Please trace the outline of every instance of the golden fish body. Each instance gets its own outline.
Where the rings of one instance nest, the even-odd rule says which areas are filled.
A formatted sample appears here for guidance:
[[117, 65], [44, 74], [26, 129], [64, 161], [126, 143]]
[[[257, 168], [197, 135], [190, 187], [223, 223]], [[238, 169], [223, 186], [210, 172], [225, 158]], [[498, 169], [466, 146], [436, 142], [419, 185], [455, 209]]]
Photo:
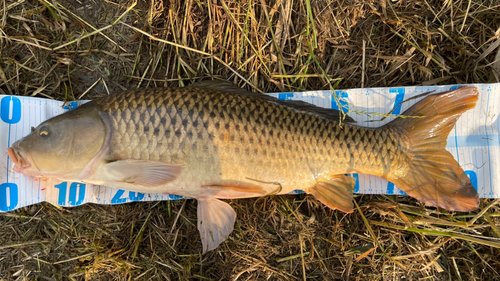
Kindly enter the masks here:
[[372, 129], [344, 124], [340, 126], [338, 122], [292, 109], [257, 98], [230, 94], [209, 89], [189, 87], [184, 88], [140, 90], [106, 97], [95, 102], [95, 106], [109, 118], [112, 138], [109, 150], [104, 159], [109, 162], [128, 159], [157, 161], [185, 165], [177, 179], [169, 184], [168, 190], [164, 186], [140, 191], [167, 192], [191, 196], [198, 194], [201, 186], [222, 186], [229, 182], [247, 182], [257, 186], [261, 182], [280, 183], [282, 187], [281, 193], [288, 193], [295, 189], [306, 190], [320, 180], [326, 179], [332, 175], [355, 172], [366, 173], [382, 176], [395, 169], [405, 169], [405, 156], [400, 153], [398, 147], [407, 143], [403, 135], [392, 128]]
[[299, 189], [311, 194], [330, 208], [348, 212], [352, 211], [352, 190], [355, 180], [343, 174], [356, 172], [379, 176], [391, 181], [408, 194], [430, 205], [461, 211], [477, 208], [478, 200], [477, 193], [461, 168], [445, 148], [447, 135], [461, 114], [475, 105], [478, 93], [472, 86], [427, 97], [402, 114], [418, 118], [398, 118], [381, 128], [369, 128], [352, 125], [349, 117], [340, 125], [338, 111], [318, 108], [302, 102], [278, 100], [268, 96], [248, 92], [226, 84], [203, 82], [194, 87], [137, 90], [104, 97], [42, 123], [28, 136], [14, 144], [8, 151], [16, 166], [15, 171], [35, 176], [53, 176], [61, 179], [93, 183], [141, 192], [177, 194], [198, 199], [198, 224], [205, 252], [215, 248], [231, 233], [236, 215], [230, 205], [216, 198], [244, 198], [279, 193], [283, 194]]

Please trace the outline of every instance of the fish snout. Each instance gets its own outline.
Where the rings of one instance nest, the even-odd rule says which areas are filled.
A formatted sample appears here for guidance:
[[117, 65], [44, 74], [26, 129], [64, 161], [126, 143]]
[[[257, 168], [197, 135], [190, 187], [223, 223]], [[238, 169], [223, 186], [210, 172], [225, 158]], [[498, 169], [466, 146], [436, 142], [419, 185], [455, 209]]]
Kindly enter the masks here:
[[18, 173], [22, 173], [25, 169], [30, 167], [31, 165], [26, 159], [22, 153], [19, 149], [16, 149], [15, 144], [13, 146], [8, 148], [7, 152], [9, 156], [14, 163], [14, 171]]
[[9, 156], [14, 163], [16, 165], [20, 164], [19, 163], [17, 156], [14, 149], [11, 147], [10, 146], [7, 150], [7, 152]]

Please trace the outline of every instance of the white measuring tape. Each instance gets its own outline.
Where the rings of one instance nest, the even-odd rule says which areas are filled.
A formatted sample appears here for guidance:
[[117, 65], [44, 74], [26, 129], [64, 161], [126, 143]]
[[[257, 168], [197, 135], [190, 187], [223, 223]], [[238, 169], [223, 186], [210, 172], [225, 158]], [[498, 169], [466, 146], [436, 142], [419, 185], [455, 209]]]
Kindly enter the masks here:
[[[35, 127], [45, 120], [74, 108], [85, 101], [68, 103], [62, 108], [63, 102], [46, 99], [28, 97], [0, 95], [0, 151], [4, 152], [0, 162], [0, 191], [0, 211], [8, 211], [45, 201], [62, 206], [77, 206], [85, 203], [116, 204], [134, 201], [149, 201], [178, 199], [182, 197], [162, 194], [146, 194], [121, 190], [109, 187], [59, 181], [54, 179], [43, 180], [35, 179], [16, 173], [12, 170], [12, 162], [5, 151], [15, 141], [29, 134], [31, 126]], [[480, 92], [479, 100], [475, 108], [464, 113], [448, 137], [447, 148], [469, 176], [473, 185], [477, 190], [481, 198], [500, 198], [500, 185], [499, 181], [500, 169], [500, 134], [500, 123], [499, 119], [500, 109], [500, 83], [495, 84], [474, 84]], [[343, 106], [352, 105], [360, 112], [373, 112], [388, 113], [396, 107], [392, 114], [398, 115], [421, 99], [412, 100], [397, 106], [403, 101], [411, 97], [434, 90], [438, 93], [459, 87], [455, 86], [426, 86], [340, 90], [336, 92]], [[375, 176], [352, 174], [357, 180], [354, 193], [399, 195], [405, 194], [391, 183]], [[307, 92], [269, 94], [280, 99], [302, 100], [322, 107], [339, 109], [330, 91], [309, 91]], [[377, 127], [387, 123], [394, 118], [387, 118], [381, 122], [366, 122], [372, 120], [378, 120], [382, 116], [350, 113], [349, 115], [362, 126]]]

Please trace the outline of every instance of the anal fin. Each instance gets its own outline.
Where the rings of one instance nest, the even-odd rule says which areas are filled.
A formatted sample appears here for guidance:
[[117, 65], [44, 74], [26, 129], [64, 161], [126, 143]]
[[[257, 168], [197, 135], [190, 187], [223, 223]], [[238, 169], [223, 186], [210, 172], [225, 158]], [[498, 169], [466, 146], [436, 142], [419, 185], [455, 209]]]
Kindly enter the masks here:
[[269, 184], [260, 184], [246, 181], [232, 180], [225, 179], [215, 183], [204, 186], [203, 192], [208, 196], [212, 196], [217, 198], [230, 199], [240, 198], [259, 197], [264, 196], [270, 193], [277, 186]]
[[337, 209], [343, 212], [350, 213], [353, 211], [353, 198], [352, 194], [354, 185], [356, 180], [352, 177], [343, 175], [335, 175], [330, 177], [328, 181], [319, 181], [312, 187], [306, 192], [312, 195], [321, 202], [327, 206], [332, 209]]
[[216, 249], [220, 244], [226, 240], [229, 235], [233, 231], [236, 218], [236, 214], [233, 208], [225, 202], [214, 198], [209, 197], [207, 198], [202, 198], [198, 199], [198, 207], [197, 211], [198, 219], [197, 226], [201, 237], [203, 248], [203, 255], [208, 251]]

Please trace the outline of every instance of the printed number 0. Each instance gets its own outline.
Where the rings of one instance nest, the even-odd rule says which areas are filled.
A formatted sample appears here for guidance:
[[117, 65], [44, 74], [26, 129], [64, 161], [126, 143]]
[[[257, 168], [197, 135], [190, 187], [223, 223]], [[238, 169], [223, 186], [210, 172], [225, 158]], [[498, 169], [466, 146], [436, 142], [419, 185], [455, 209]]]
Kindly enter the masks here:
[[[86, 185], [84, 184], [73, 182], [70, 186], [68, 202], [67, 202], [69, 206], [76, 206], [82, 204], [85, 198]], [[55, 188], [59, 189], [58, 201], [58, 205], [65, 206], [66, 206], [67, 182], [63, 182], [59, 184], [54, 186]], [[77, 198], [77, 189], [78, 191], [78, 201]]]
[[[12, 183], [5, 183], [0, 185], [0, 211], [9, 211], [15, 209], [18, 203], [18, 187], [16, 184]], [[9, 194], [7, 194], [7, 189], [9, 190]], [[9, 199], [9, 202], [7, 202], [7, 199]]]
[[19, 99], [19, 98], [11, 96], [7, 96], [3, 98], [2, 99], [0, 105], [0, 117], [3, 122], [10, 124], [14, 124], [19, 122], [21, 118], [21, 103]]

